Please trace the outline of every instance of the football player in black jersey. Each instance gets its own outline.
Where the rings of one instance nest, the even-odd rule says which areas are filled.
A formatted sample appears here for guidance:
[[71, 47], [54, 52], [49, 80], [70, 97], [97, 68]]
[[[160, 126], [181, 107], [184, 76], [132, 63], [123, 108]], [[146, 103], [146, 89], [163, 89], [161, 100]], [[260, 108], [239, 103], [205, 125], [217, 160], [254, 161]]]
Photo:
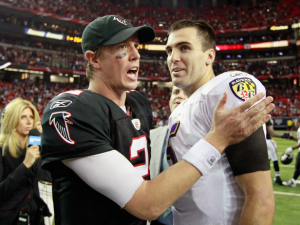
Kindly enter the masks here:
[[[137, 49], [138, 45], [153, 40], [155, 36], [154, 30], [148, 26], [134, 27], [126, 20], [118, 16], [111, 15], [98, 18], [89, 24], [85, 29], [82, 36], [82, 46], [83, 52], [88, 62], [86, 74], [90, 84], [88, 90], [74, 90], [61, 93], [50, 101], [44, 111], [42, 119], [43, 133], [41, 154], [44, 168], [50, 170], [52, 176], [55, 217], [55, 225], [66, 224], [78, 225], [97, 224], [114, 224], [119, 225], [146, 224], [146, 220], [154, 220], [197, 181], [201, 175], [205, 174], [214, 164], [206, 162], [213, 157], [216, 161], [227, 145], [238, 142], [247, 137], [271, 117], [267, 114], [275, 107], [270, 97], [246, 111], [249, 107], [262, 98], [263, 94], [257, 95], [236, 108], [224, 111], [227, 96], [225, 92], [215, 110], [213, 124], [211, 131], [188, 151], [186, 160], [182, 160], [162, 173], [150, 182], [149, 177], [150, 143], [149, 132], [152, 122], [152, 112], [148, 100], [137, 92], [133, 91], [137, 85], [140, 55]], [[227, 126], [233, 127], [228, 131]]]

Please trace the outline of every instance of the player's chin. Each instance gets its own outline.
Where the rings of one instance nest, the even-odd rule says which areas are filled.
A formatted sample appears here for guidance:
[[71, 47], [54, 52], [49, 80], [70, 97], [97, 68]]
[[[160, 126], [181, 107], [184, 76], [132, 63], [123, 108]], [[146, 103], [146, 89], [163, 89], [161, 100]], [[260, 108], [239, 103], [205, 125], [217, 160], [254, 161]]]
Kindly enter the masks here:
[[179, 88], [183, 88], [181, 87], [182, 83], [182, 79], [174, 77], [172, 77], [172, 81], [173, 85]]
[[137, 88], [137, 81], [133, 82], [131, 82], [126, 85], [126, 89], [129, 90], [133, 90]]

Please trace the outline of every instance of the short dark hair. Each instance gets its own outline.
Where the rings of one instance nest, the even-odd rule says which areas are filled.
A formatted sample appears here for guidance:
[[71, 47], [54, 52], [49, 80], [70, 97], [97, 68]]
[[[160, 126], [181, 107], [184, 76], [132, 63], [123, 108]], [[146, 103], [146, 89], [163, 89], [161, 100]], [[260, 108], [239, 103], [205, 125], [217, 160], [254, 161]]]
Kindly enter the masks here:
[[[94, 69], [92, 65], [88, 62], [90, 61], [87, 61], [86, 72], [86, 76], [88, 81], [91, 81], [93, 78]], [[95, 55], [96, 58], [100, 57], [100, 56], [103, 51], [103, 47], [105, 46], [100, 46], [94, 51]]]
[[168, 36], [174, 31], [184, 28], [189, 27], [194, 27], [198, 29], [198, 33], [200, 40], [202, 44], [203, 51], [205, 51], [209, 49], [213, 49], [216, 50], [216, 36], [213, 29], [209, 24], [204, 21], [200, 20], [196, 20], [184, 19], [176, 22], [171, 25], [168, 32]]

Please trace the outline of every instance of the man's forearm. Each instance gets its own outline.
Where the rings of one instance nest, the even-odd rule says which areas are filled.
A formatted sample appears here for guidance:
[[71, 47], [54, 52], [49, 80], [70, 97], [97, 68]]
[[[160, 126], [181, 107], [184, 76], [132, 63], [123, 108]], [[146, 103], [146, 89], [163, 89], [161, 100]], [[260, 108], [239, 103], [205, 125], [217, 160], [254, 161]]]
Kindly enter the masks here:
[[245, 194], [245, 202], [241, 216], [240, 225], [272, 225], [273, 221], [275, 206], [275, 202], [273, 190], [272, 182], [270, 178], [271, 176], [270, 171], [258, 171], [258, 172], [246, 174], [236, 177], [238, 182]]
[[274, 213], [274, 208], [272, 202], [274, 202], [270, 199], [262, 198], [261, 196], [257, 196], [253, 195], [255, 196], [248, 196], [246, 197], [244, 206], [241, 217], [240, 224], [241, 225], [254, 225], [252, 224], [259, 225], [272, 225], [273, 221]]
[[[203, 175], [205, 175], [209, 170], [222, 155], [211, 145], [202, 139], [199, 141], [184, 155], [182, 160], [165, 170], [152, 180], [148, 181], [144, 181], [136, 191], [134, 195], [129, 202], [125, 205], [124, 209], [139, 218], [154, 220], [159, 216], [180, 197], [193, 186], [196, 181]], [[213, 155], [216, 160], [210, 164], [206, 161]]]
[[299, 143], [291, 148], [293, 148], [293, 150], [294, 150], [300, 147], [300, 143]]

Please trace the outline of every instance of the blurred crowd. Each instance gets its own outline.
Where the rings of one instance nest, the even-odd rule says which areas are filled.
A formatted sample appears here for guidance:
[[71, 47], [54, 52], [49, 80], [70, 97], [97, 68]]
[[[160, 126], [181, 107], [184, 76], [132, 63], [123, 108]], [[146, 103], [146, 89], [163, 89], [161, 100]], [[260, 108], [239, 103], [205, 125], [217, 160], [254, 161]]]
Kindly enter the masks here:
[[[192, 1], [189, 7], [185, 6], [177, 7], [159, 7], [161, 4], [153, 3], [144, 7], [142, 3], [137, 7], [134, 1], [94, 1], [72, 0], [62, 1], [40, 0], [0, 0], [5, 3], [10, 7], [15, 7], [41, 14], [46, 13], [56, 18], [64, 18], [75, 19], [79, 22], [85, 24], [95, 19], [100, 15], [112, 14], [119, 15], [131, 20], [132, 25], [140, 25], [147, 24], [158, 30], [166, 30], [174, 22], [182, 18], [195, 19], [195, 18], [205, 20], [212, 25], [215, 30], [221, 32], [225, 30], [235, 30], [274, 25], [291, 24], [300, 21], [300, 4], [298, 0], [292, 0], [270, 1], [253, 5], [248, 5], [242, 4], [238, 6], [223, 4], [213, 8], [206, 5], [198, 4]], [[45, 29], [63, 33], [70, 33], [73, 35], [78, 35], [82, 33], [82, 28], [71, 28], [66, 26], [52, 27], [50, 26]], [[28, 21], [26, 20], [21, 21], [14, 17], [15, 23], [26, 26], [30, 24], [38, 29], [42, 29], [45, 24], [35, 20]]]
[[17, 65], [22, 65], [39, 67], [43, 67], [60, 68], [78, 70], [82, 71], [86, 68], [84, 67], [85, 61], [82, 54], [77, 54], [73, 53], [70, 49], [65, 49], [65, 51], [54, 51], [45, 49], [41, 50], [37, 49], [35, 50], [22, 47], [15, 47], [17, 46], [12, 47], [0, 46], [0, 61], [7, 61], [13, 63]]
[[240, 60], [237, 62], [230, 62], [218, 61], [218, 60], [214, 62], [214, 71], [216, 74], [220, 74], [226, 71], [237, 70], [243, 71], [251, 74], [257, 77], [261, 76], [268, 75], [272, 78], [280, 78], [280, 76], [296, 74], [300, 74], [300, 59], [295, 59], [291, 60], [287, 60], [269, 61], [254, 61]]
[[[40, 67], [46, 67], [68, 69], [83, 71], [85, 70], [85, 60], [82, 54], [76, 54], [67, 49], [65, 51], [37, 50], [28, 49], [20, 47], [8, 47], [0, 45], [0, 61], [7, 62], [12, 62], [13, 64], [20, 65]], [[300, 74], [300, 59], [271, 61], [252, 61], [243, 59], [236, 62], [228, 62], [221, 60], [216, 60], [214, 64], [214, 70], [216, 74], [219, 74], [226, 71], [237, 70], [245, 71], [256, 76], [269, 75], [275, 78], [285, 75], [296, 74]], [[165, 60], [156, 60], [154, 59], [141, 62], [139, 75], [142, 77], [170, 77], [170, 75]]]
[[269, 95], [273, 96], [275, 105], [276, 106], [274, 110], [272, 112], [272, 116], [275, 117], [299, 117], [300, 115], [300, 92], [299, 87], [287, 88], [273, 87], [271, 87], [267, 89]]

